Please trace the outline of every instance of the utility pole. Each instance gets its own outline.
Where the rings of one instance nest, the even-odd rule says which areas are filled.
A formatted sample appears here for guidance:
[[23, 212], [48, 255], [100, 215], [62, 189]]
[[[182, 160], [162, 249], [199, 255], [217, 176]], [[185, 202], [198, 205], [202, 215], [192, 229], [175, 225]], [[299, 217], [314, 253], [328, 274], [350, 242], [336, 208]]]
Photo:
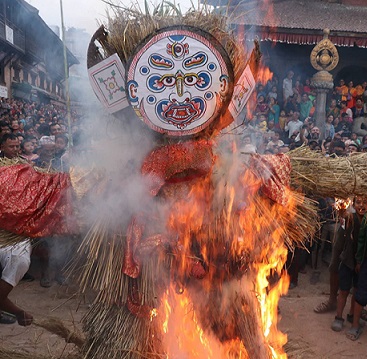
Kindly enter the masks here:
[[64, 62], [65, 82], [66, 100], [67, 112], [68, 130], [69, 140], [68, 144], [69, 148], [72, 147], [73, 143], [72, 135], [71, 122], [71, 110], [70, 101], [69, 80], [69, 73], [68, 68], [67, 53], [67, 49], [65, 39], [65, 28], [64, 23], [63, 8], [63, 4], [62, 0], [60, 0], [61, 25], [62, 29], [62, 36], [63, 48]]

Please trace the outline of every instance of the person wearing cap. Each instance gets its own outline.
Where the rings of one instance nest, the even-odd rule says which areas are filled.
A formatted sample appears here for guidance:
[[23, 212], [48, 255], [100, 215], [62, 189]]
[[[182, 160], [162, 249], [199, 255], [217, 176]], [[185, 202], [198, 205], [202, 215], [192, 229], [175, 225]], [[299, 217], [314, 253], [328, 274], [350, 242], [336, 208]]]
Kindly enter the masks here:
[[346, 154], [345, 147], [346, 147], [344, 142], [341, 140], [337, 140], [332, 142], [332, 146], [330, 148], [330, 153], [333, 157], [338, 156], [338, 157], [345, 156]]
[[347, 113], [343, 113], [341, 116], [341, 118], [340, 122], [336, 125], [335, 129], [335, 133], [337, 133], [341, 134], [344, 132], [350, 132], [351, 130], [351, 123], [349, 122], [349, 118]]
[[349, 155], [351, 155], [351, 154], [359, 152], [359, 147], [354, 141], [350, 140], [346, 143], [346, 150]]

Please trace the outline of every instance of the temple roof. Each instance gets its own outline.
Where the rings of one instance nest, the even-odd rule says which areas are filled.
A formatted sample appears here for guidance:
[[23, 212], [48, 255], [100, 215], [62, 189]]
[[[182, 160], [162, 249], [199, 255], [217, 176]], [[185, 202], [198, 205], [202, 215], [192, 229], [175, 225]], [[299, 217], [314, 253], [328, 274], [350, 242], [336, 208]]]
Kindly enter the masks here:
[[264, 40], [282, 42], [302, 44], [314, 44], [322, 39], [322, 31], [325, 27], [330, 29], [330, 39], [335, 45], [342, 46], [352, 46], [367, 47], [367, 6], [349, 6], [337, 3], [332, 3], [319, 0], [275, 0], [271, 1], [246, 1], [235, 6], [230, 6], [230, 14], [232, 10], [231, 23], [235, 25], [244, 25], [246, 29], [253, 28], [252, 34], [247, 31], [245, 36], [247, 40], [251, 40], [260, 34], [260, 40]]
[[259, 8], [252, 2], [240, 4], [233, 8], [236, 13], [241, 13], [241, 16], [237, 16], [235, 22], [243, 24], [273, 27], [293, 28], [304, 29], [316, 29], [321, 30], [326, 27], [334, 31], [365, 33], [367, 32], [366, 20], [367, 18], [367, 6], [351, 6], [335, 3], [330, 3], [318, 0], [274, 0], [271, 5], [266, 5], [266, 2]]

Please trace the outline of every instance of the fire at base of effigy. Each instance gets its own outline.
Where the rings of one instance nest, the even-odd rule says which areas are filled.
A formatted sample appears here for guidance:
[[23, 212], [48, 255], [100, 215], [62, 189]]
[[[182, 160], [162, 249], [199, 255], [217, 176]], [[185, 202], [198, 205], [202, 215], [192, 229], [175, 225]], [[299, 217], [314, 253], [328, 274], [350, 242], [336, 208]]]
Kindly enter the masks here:
[[[181, 170], [168, 179], [165, 172], [160, 175], [167, 180], [157, 191], [157, 201], [130, 224], [126, 240], [123, 271], [134, 277], [124, 282], [125, 293], [118, 297], [112, 288], [117, 284], [113, 278], [116, 268], [102, 269], [108, 259], [100, 254], [106, 252], [106, 242], [111, 247], [111, 239], [94, 235], [92, 241], [98, 242], [98, 247], [88, 239], [84, 244], [83, 251], [91, 257], [90, 267], [106, 273], [103, 277], [105, 287], [85, 320], [85, 329], [88, 334], [88, 357], [96, 358], [106, 351], [111, 358], [159, 357], [184, 358], [286, 358], [283, 348], [287, 337], [277, 330], [278, 300], [288, 289], [288, 279], [283, 269], [289, 247], [313, 232], [315, 219], [314, 204], [302, 195], [289, 189], [290, 161], [286, 155], [255, 157], [248, 163], [244, 163], [242, 153], [218, 149], [213, 156], [206, 142], [197, 142], [191, 146], [172, 145], [169, 152], [166, 147], [154, 150], [146, 159], [146, 164], [164, 155], [174, 173], [168, 153], [186, 152], [183, 161], [206, 175], [184, 181]], [[121, 284], [123, 275], [119, 274], [117, 282]], [[158, 179], [155, 172], [153, 187]], [[92, 281], [84, 277], [84, 283]], [[162, 218], [157, 213], [165, 213]]]

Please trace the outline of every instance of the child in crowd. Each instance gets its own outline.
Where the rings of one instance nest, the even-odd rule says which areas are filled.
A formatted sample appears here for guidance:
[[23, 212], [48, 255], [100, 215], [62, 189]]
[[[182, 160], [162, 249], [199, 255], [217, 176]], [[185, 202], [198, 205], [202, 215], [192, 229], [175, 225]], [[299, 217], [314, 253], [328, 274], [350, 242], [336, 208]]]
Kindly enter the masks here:
[[285, 110], [281, 110], [280, 112], [279, 121], [279, 128], [283, 131], [284, 131], [285, 125], [287, 121], [287, 118]]
[[39, 157], [38, 155], [34, 153], [35, 148], [32, 139], [28, 138], [27, 138], [20, 144], [21, 152], [20, 158], [21, 157], [25, 159], [30, 163], [33, 161], [34, 161]]

